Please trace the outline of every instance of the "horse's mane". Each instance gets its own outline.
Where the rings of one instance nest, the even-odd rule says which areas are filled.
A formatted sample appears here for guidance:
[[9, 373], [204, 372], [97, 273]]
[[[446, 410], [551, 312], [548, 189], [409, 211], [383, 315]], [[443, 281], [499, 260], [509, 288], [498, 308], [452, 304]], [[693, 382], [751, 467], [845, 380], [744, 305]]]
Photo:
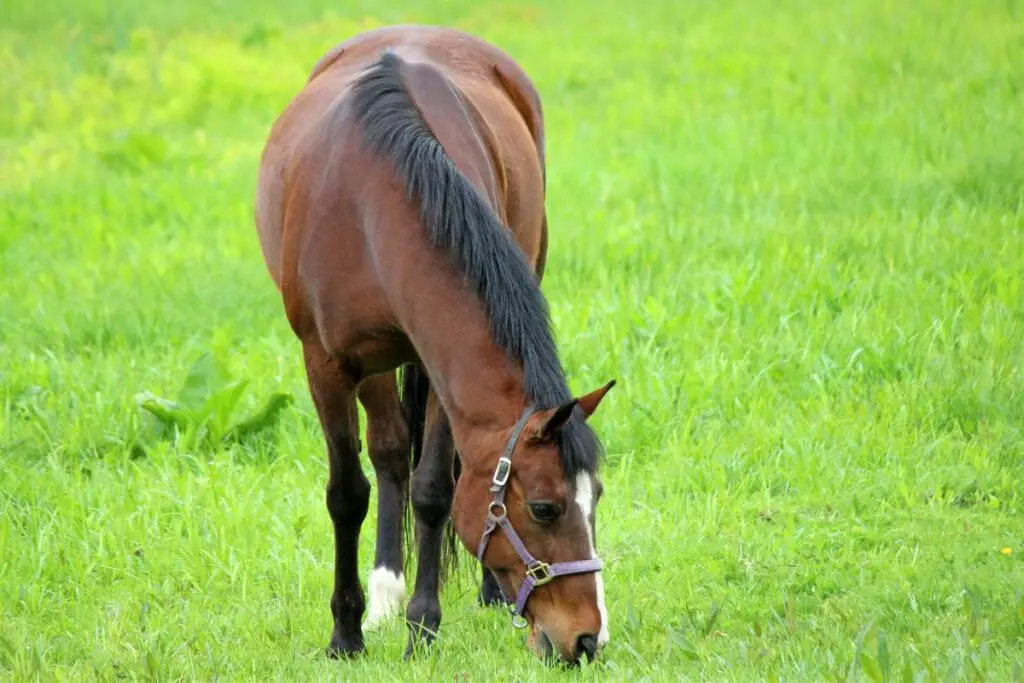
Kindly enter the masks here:
[[[390, 160], [412, 200], [418, 203], [430, 244], [454, 256], [482, 303], [494, 342], [523, 367], [525, 394], [538, 409], [554, 408], [572, 399], [558, 355], [546, 301], [524, 254], [479, 193], [455, 165], [428, 127], [403, 82], [404, 63], [396, 53], [387, 50], [353, 85], [352, 109], [370, 150]], [[566, 476], [573, 479], [580, 471], [594, 472], [602, 450], [598, 440], [578, 409], [560, 432], [560, 455]]]

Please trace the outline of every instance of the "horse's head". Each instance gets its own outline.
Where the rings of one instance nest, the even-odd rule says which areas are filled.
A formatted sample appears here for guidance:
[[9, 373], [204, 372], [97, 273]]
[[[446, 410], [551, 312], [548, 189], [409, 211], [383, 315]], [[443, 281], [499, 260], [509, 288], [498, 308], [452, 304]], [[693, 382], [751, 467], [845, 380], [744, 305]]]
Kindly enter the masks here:
[[575, 663], [583, 656], [593, 659], [608, 639], [608, 619], [595, 537], [596, 508], [603, 487], [595, 472], [599, 443], [584, 421], [592, 415], [614, 381], [600, 389], [547, 410], [526, 409], [511, 431], [498, 436], [490, 446], [494, 456], [464, 469], [458, 481], [453, 508], [453, 520], [457, 533], [495, 576], [514, 607], [514, 619], [533, 627], [530, 642], [537, 654]]

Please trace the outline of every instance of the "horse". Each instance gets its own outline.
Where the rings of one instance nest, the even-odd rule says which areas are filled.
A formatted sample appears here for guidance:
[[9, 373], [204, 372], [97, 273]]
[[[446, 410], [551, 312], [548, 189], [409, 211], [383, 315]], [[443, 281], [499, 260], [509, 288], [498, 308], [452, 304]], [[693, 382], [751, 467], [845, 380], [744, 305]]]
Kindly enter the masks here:
[[369, 507], [370, 485], [361, 464], [357, 400], [365, 408], [368, 454], [379, 486], [376, 549], [366, 630], [398, 613], [405, 598], [403, 530], [410, 501], [415, 525], [416, 577], [405, 615], [409, 633], [405, 659], [437, 637], [442, 616], [438, 593], [457, 540], [478, 558], [483, 571], [479, 601], [507, 605], [517, 626], [530, 626], [528, 645], [541, 658], [572, 663], [595, 658], [610, 638], [601, 564], [595, 545], [595, 514], [603, 488], [598, 472], [603, 446], [588, 421], [616, 380], [579, 397], [570, 393], [540, 286], [547, 254], [546, 175], [543, 114], [539, 94], [525, 71], [506, 53], [472, 34], [442, 26], [396, 25], [368, 31], [347, 40], [320, 57], [304, 85], [273, 122], [260, 159], [254, 214], [262, 255], [302, 351], [309, 389], [326, 442], [329, 470], [325, 499], [334, 532], [333, 628], [326, 654], [341, 658], [365, 653], [362, 619], [367, 606], [358, 571], [358, 538]]

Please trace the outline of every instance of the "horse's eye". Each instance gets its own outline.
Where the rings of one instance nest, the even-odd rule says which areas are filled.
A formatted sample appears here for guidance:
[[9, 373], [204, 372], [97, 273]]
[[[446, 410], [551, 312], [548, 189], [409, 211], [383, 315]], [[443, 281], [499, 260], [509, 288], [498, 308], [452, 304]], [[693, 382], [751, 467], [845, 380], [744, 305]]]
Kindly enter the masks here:
[[550, 523], [555, 521], [562, 515], [562, 507], [556, 503], [544, 502], [528, 503], [529, 512], [532, 518], [539, 523]]

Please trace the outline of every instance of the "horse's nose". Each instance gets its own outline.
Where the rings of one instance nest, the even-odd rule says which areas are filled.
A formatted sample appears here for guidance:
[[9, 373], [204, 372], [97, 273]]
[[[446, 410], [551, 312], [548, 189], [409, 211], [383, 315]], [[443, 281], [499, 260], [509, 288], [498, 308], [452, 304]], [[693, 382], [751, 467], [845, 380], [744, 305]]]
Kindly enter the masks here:
[[598, 639], [596, 634], [582, 634], [576, 640], [575, 653], [575, 657], [577, 661], [585, 655], [589, 661], [594, 661], [598, 646]]

